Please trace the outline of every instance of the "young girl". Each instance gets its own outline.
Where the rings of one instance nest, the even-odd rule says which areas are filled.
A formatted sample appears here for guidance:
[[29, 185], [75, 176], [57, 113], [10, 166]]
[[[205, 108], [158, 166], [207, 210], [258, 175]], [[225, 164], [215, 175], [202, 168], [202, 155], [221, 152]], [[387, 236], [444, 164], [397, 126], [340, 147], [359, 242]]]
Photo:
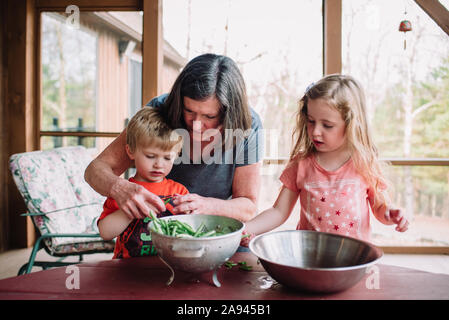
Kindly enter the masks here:
[[370, 233], [370, 209], [380, 222], [387, 225], [396, 224], [396, 230], [402, 232], [406, 231], [409, 223], [400, 209], [391, 209], [386, 192], [386, 182], [382, 175], [381, 168], [367, 122], [364, 93], [359, 83], [349, 76], [335, 74], [324, 77], [317, 83], [310, 86], [300, 101], [295, 132], [296, 142], [290, 156], [289, 161], [280, 178], [283, 185], [277, 199], [272, 207], [264, 211], [247, 223], [245, 232], [252, 236], [244, 238], [243, 245], [247, 245], [253, 236], [272, 230], [287, 220], [299, 196], [301, 208], [298, 230], [311, 230], [341, 234], [369, 241]]

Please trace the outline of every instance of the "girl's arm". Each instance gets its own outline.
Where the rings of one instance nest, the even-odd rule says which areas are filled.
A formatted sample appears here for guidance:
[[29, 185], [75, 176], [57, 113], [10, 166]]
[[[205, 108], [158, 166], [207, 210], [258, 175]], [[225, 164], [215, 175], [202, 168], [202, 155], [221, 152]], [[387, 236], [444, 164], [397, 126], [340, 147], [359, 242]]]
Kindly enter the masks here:
[[100, 235], [104, 240], [111, 240], [120, 235], [126, 228], [130, 224], [133, 219], [131, 219], [121, 210], [117, 210], [99, 221], [98, 223], [98, 227]]
[[281, 225], [287, 220], [297, 201], [299, 193], [294, 192], [284, 186], [283, 186], [279, 194], [277, 199], [272, 207], [262, 212], [254, 218], [246, 223], [246, 232], [255, 235], [267, 232]]
[[404, 232], [408, 229], [409, 223], [408, 219], [406, 218], [402, 209], [388, 206], [386, 203], [374, 207], [374, 195], [373, 191], [369, 190], [368, 193], [368, 199], [373, 213], [377, 220], [383, 224], [388, 225], [397, 225], [396, 230], [400, 232]]

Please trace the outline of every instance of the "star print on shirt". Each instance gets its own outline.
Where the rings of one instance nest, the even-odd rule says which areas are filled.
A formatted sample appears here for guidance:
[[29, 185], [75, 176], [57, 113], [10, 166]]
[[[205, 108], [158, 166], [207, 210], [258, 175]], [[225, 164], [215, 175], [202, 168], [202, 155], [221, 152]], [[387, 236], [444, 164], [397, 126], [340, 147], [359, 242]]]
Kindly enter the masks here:
[[340, 216], [341, 212], [342, 211], [338, 210], [334, 213], [338, 216]]
[[326, 198], [325, 197], [321, 197], [320, 201], [321, 200], [323, 202], [325, 202]]

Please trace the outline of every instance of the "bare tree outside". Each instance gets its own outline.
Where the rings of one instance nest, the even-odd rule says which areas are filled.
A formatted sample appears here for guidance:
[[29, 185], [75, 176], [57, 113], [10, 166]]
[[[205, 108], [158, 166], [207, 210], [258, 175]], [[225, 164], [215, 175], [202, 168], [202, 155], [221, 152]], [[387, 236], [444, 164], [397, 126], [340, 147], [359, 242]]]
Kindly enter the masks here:
[[[447, 113], [448, 92], [443, 83], [447, 82], [447, 74], [437, 71], [446, 69], [449, 44], [446, 35], [421, 11], [413, 1], [404, 1], [408, 13], [405, 17], [403, 4], [397, 4], [395, 8], [384, 1], [365, 1], [345, 1], [344, 6], [344, 49], [345, 53], [344, 72], [350, 73], [360, 80], [366, 89], [369, 117], [375, 132], [381, 155], [385, 157], [421, 158], [428, 157], [448, 157], [448, 153], [434, 148], [433, 145], [447, 146], [447, 141], [443, 138], [448, 126], [429, 129], [434, 123], [435, 114]], [[448, 183], [448, 169], [443, 167], [430, 168], [405, 166], [400, 169], [396, 168], [390, 174], [396, 188], [395, 198], [397, 202], [414, 221], [413, 227], [401, 238], [417, 243], [447, 244], [449, 240], [443, 233], [442, 221], [436, 220], [428, 222], [428, 217], [449, 219], [447, 207]], [[412, 22], [413, 30], [405, 35], [398, 30], [399, 22], [406, 18]], [[403, 41], [406, 36], [407, 45], [404, 49]], [[383, 236], [394, 236], [386, 231]], [[449, 221], [445, 219], [446, 229], [449, 225]], [[378, 20], [377, 24], [369, 23]], [[366, 41], [362, 38], [365, 32]]]
[[[411, 0], [393, 2], [385, 0], [344, 0], [343, 5], [343, 72], [352, 75], [360, 81], [365, 89], [367, 98], [368, 117], [373, 129], [381, 158], [449, 158], [448, 96], [449, 88], [449, 45], [448, 38], [424, 12]], [[288, 157], [291, 145], [292, 131], [299, 100], [307, 86], [322, 76], [322, 14], [321, 1], [242, 1], [232, 0], [222, 1], [190, 0], [184, 17], [173, 18], [180, 12], [183, 1], [164, 1], [164, 11], [167, 15], [165, 30], [167, 39], [175, 45], [186, 20], [189, 58], [207, 52], [230, 55], [239, 65], [247, 84], [250, 104], [261, 116], [265, 129], [278, 129], [278, 158]], [[447, 227], [449, 223], [449, 171], [447, 167], [404, 167], [391, 167], [387, 174], [395, 185], [395, 199], [414, 220], [414, 225], [406, 234], [396, 235], [385, 226], [376, 230], [380, 240], [397, 245], [401, 243], [412, 245], [448, 245]], [[277, 179], [281, 169], [280, 166], [272, 177], [264, 177], [263, 202], [259, 206], [261, 210], [272, 203], [280, 185]], [[404, 51], [404, 34], [398, 31], [400, 21], [404, 19], [404, 9], [408, 9], [406, 18], [412, 21], [413, 31], [406, 33], [407, 47]], [[178, 22], [170, 26], [169, 17]], [[269, 137], [265, 144], [270, 145]]]

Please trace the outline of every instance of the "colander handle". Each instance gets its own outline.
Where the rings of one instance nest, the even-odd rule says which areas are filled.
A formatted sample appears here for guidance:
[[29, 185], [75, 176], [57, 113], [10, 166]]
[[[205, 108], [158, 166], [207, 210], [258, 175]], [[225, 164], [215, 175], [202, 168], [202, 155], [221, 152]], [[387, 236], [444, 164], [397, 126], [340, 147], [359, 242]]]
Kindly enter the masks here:
[[174, 257], [189, 258], [197, 258], [202, 257], [205, 252], [205, 248], [204, 246], [199, 248], [186, 248], [183, 246], [179, 246], [175, 245], [173, 245], [171, 249], [173, 252]]

